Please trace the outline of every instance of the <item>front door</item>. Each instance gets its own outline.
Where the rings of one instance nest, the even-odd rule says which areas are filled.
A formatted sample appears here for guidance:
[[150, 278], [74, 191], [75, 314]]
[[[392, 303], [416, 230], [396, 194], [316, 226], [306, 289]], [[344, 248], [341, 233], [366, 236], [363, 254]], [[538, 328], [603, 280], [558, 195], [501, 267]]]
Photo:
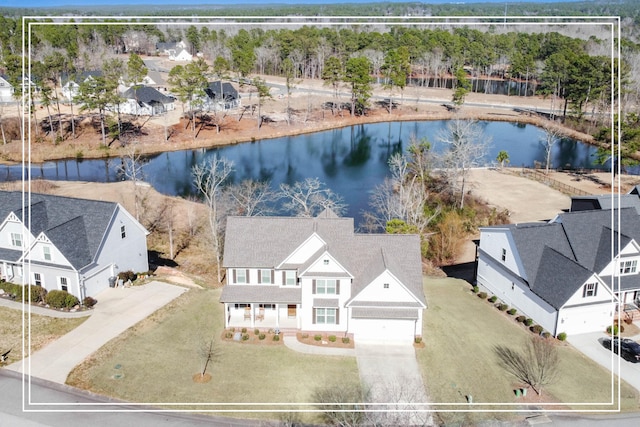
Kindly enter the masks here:
[[297, 311], [297, 307], [294, 303], [293, 305], [289, 305], [287, 306], [288, 310], [288, 318], [296, 318]]

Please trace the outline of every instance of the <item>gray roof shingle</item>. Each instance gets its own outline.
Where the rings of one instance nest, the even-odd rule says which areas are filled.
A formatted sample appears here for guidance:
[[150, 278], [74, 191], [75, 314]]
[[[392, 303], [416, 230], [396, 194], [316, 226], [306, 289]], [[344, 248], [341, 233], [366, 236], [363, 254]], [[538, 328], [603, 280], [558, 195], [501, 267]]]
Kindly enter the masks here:
[[[90, 264], [96, 255], [109, 225], [118, 208], [117, 203], [72, 198], [59, 196], [31, 193], [31, 231], [34, 236], [44, 233], [71, 264], [74, 268], [78, 270]], [[0, 191], [0, 217], [3, 221], [12, 211], [20, 218], [24, 218], [25, 225], [28, 225], [29, 213], [29, 204], [23, 216], [22, 207], [22, 192]]]

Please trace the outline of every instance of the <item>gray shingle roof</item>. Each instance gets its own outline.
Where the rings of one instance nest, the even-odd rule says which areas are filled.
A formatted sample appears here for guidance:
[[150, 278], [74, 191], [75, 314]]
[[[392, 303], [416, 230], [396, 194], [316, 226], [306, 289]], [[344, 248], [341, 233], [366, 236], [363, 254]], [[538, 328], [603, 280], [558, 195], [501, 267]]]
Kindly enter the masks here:
[[571, 204], [571, 212], [598, 209], [609, 210], [613, 208], [617, 208], [619, 203], [621, 209], [630, 207], [635, 208], [638, 215], [640, 215], [640, 196], [630, 193], [618, 196], [617, 194], [612, 195], [576, 196], [572, 197]]
[[15, 250], [3, 248], [0, 248], [0, 261], [15, 262], [19, 260], [22, 255], [23, 252], [19, 250]]
[[146, 104], [156, 103], [169, 104], [175, 100], [171, 97], [167, 96], [163, 94], [154, 88], [146, 86], [133, 86], [128, 89], [123, 93], [123, 97], [129, 99], [133, 99]]
[[[356, 295], [375, 278], [387, 269], [400, 280], [419, 301], [426, 305], [422, 284], [420, 245], [419, 236], [409, 235], [355, 234], [353, 218], [340, 218], [330, 212], [323, 212], [316, 218], [300, 217], [228, 217], [223, 262], [224, 268], [274, 268], [284, 262], [291, 253], [315, 233], [325, 242], [327, 251], [354, 277], [352, 288], [352, 297]], [[308, 265], [299, 265], [299, 272]]]
[[231, 84], [227, 82], [223, 83], [220, 81], [216, 81], [214, 82], [210, 82], [205, 90], [206, 95], [213, 100], [221, 100], [221, 97], [223, 97], [226, 102], [234, 100], [238, 98], [238, 92]]
[[[74, 268], [78, 270], [90, 264], [97, 253], [113, 216], [118, 208], [117, 203], [79, 199], [57, 196], [31, 193], [31, 233], [36, 236], [43, 232], [71, 263]], [[23, 218], [22, 209], [22, 192], [0, 191], [0, 220], [4, 220], [11, 212], [15, 213], [19, 218]], [[28, 205], [24, 217], [25, 224], [28, 224]]]
[[301, 290], [299, 287], [295, 288], [282, 288], [277, 286], [257, 285], [239, 285], [235, 286], [225, 286], [222, 291], [220, 301], [224, 303], [287, 303], [296, 304], [301, 302]]
[[380, 319], [419, 319], [418, 310], [414, 309], [388, 309], [366, 308], [353, 308], [352, 313], [352, 318], [360, 318], [367, 319], [365, 318]]

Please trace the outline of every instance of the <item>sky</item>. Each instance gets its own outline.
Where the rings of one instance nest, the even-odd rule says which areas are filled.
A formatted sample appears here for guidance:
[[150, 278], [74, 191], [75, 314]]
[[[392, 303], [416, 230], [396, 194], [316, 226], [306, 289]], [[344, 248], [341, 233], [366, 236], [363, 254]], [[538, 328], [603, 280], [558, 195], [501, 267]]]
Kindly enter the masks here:
[[[170, 5], [174, 4], [185, 5], [229, 5], [230, 3], [235, 5], [242, 4], [266, 4], [271, 3], [278, 4], [319, 4], [342, 3], [377, 3], [385, 0], [294, 0], [235, 0], [231, 2], [227, 0], [122, 0], [2, 0], [0, 5], [10, 7], [49, 7], [87, 5], [117, 5], [121, 4], [134, 5]], [[428, 0], [423, 2], [426, 3], [510, 3], [540, 3], [582, 1], [580, 0], [472, 0]], [[416, 0], [386, 0], [393, 2], [408, 2]]]

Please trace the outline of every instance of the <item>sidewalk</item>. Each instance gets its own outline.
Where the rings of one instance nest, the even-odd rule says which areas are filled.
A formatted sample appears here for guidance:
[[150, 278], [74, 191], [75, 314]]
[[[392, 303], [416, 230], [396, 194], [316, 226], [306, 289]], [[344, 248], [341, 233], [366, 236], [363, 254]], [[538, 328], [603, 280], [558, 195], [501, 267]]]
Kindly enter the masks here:
[[59, 318], [76, 318], [89, 316], [93, 314], [93, 310], [79, 311], [76, 312], [60, 311], [36, 305], [30, 305], [27, 303], [24, 304], [20, 301], [15, 301], [4, 298], [0, 298], [0, 306], [18, 310], [22, 310], [27, 313], [35, 314], [45, 316]]
[[297, 352], [305, 354], [325, 355], [342, 356], [350, 356], [355, 357], [356, 355], [355, 349], [334, 348], [310, 345], [299, 342], [295, 334], [296, 333], [290, 334], [285, 333], [283, 336], [283, 343], [289, 348]]
[[156, 281], [144, 285], [127, 288], [109, 288], [103, 291], [96, 297], [100, 301], [93, 310], [93, 314], [83, 323], [75, 329], [23, 360], [10, 365], [5, 368], [23, 373], [23, 365], [26, 374], [61, 384], [65, 383], [68, 375], [74, 367], [83, 361], [106, 343], [182, 294], [188, 289]]

